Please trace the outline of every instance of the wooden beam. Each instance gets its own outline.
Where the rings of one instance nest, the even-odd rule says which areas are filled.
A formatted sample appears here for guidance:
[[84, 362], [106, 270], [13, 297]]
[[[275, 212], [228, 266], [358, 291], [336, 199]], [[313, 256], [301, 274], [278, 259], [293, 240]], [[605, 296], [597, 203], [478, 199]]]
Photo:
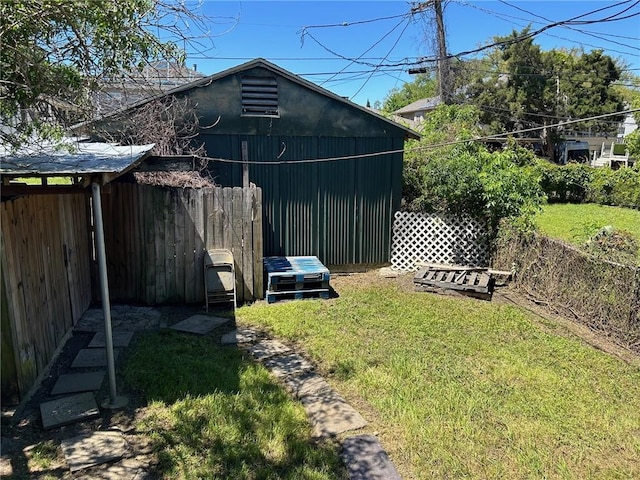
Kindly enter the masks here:
[[195, 170], [195, 160], [194, 156], [189, 155], [187, 156], [179, 156], [163, 157], [153, 156], [148, 158], [142, 163], [138, 165], [135, 171], [142, 172], [176, 171], [191, 171]]
[[249, 188], [249, 175], [248, 152], [248, 141], [242, 141], [241, 146], [241, 152], [243, 164], [242, 163], [243, 183], [243, 188]]
[[49, 185], [45, 186], [39, 185], [11, 185], [7, 186], [2, 186], [1, 193], [2, 197], [32, 195], [39, 195], [46, 194], [50, 195], [55, 194], [75, 194], [81, 192], [85, 192], [86, 188], [81, 185]]
[[146, 159], [152, 155], [149, 151], [143, 155], [123, 170], [119, 172], [107, 173], [102, 173], [100, 178], [101, 182], [101, 185], [105, 185], [125, 174], [130, 171], [132, 171], [142, 163]]

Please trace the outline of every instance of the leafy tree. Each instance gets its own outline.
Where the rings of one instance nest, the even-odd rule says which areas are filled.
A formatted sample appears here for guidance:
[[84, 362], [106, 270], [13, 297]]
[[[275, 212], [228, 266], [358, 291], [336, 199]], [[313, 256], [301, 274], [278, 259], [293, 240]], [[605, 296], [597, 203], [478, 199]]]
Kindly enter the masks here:
[[418, 74], [414, 81], [406, 83], [400, 88], [396, 88], [392, 89], [385, 99], [382, 105], [382, 111], [385, 113], [391, 113], [415, 101], [425, 98], [435, 96], [436, 92], [437, 82], [431, 75], [425, 74]]
[[[598, 50], [589, 53], [573, 50], [559, 50], [543, 51], [528, 37], [529, 27], [520, 32], [514, 31], [510, 36], [494, 38], [498, 46], [487, 55], [489, 71], [479, 73], [468, 89], [468, 98], [482, 109], [481, 121], [495, 133], [545, 126], [541, 136], [546, 140], [548, 152], [552, 152], [554, 143], [565, 131], [553, 126], [564, 119], [576, 119], [590, 117], [622, 110], [622, 98], [613, 85], [620, 77], [620, 69], [612, 59]], [[572, 125], [570, 129], [591, 127], [607, 131], [612, 123], [623, 118], [611, 117], [603, 121], [593, 120], [580, 125]], [[525, 132], [522, 136], [532, 136]]]
[[182, 53], [176, 42], [188, 39], [181, 30], [187, 23], [182, 21], [188, 19], [195, 30], [202, 27], [202, 19], [181, 3], [162, 0], [126, 0], [97, 2], [92, 0], [17, 0], [13, 1], [0, 1], [0, 123], [13, 129], [2, 128], [2, 143], [16, 146], [35, 134], [50, 136], [56, 131], [50, 125], [61, 125], [72, 116], [74, 120], [81, 118], [89, 106], [90, 93], [95, 91], [101, 81], [122, 77], [156, 59], [182, 60]]
[[[566, 116], [573, 119], [585, 118], [623, 110], [622, 96], [613, 88], [612, 84], [620, 79], [620, 70], [612, 58], [606, 55], [599, 49], [588, 53], [584, 53], [575, 59], [568, 71], [564, 71], [560, 78], [559, 86], [561, 95], [566, 98], [565, 111]], [[622, 121], [622, 115], [618, 118], [608, 118], [604, 122], [596, 120], [589, 121], [582, 124], [576, 124], [572, 129], [593, 127], [607, 133], [611, 132], [611, 120]]]
[[520, 32], [513, 31], [511, 35], [493, 39], [503, 45], [487, 55], [486, 70], [479, 72], [468, 90], [469, 97], [481, 110], [481, 121], [490, 127], [492, 132], [511, 131], [531, 127], [539, 121], [536, 116], [545, 111], [545, 87], [548, 76], [544, 74], [545, 66], [540, 48], [530, 39], [517, 40], [528, 33], [528, 28]]

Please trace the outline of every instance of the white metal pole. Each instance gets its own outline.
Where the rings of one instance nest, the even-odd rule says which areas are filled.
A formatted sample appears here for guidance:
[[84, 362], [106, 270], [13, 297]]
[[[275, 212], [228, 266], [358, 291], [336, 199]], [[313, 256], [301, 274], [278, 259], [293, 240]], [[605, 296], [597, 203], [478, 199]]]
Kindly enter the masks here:
[[101, 406], [114, 409], [124, 407], [128, 402], [127, 397], [117, 397], [113, 344], [109, 293], [104, 232], [101, 203], [101, 191], [99, 183], [93, 182], [92, 187], [93, 213], [94, 217], [95, 233], [94, 238], [97, 256], [101, 295], [104, 319], [107, 365], [108, 370], [110, 397]]

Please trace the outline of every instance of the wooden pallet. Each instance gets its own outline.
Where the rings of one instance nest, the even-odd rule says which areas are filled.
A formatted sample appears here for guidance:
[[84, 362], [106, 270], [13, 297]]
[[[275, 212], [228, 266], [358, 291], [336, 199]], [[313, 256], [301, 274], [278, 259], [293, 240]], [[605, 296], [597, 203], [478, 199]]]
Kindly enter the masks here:
[[267, 288], [265, 294], [269, 304], [282, 299], [299, 299], [311, 297], [329, 298], [330, 286], [330, 271], [314, 256], [293, 256], [291, 257], [265, 257], [264, 262]]
[[485, 268], [454, 266], [433, 264], [429, 264], [420, 268], [414, 277], [414, 283], [418, 291], [429, 291], [447, 293], [456, 293], [483, 299], [490, 299], [494, 288], [495, 283], [494, 274], [503, 275], [510, 272], [503, 272], [495, 271]]
[[267, 302], [270, 304], [280, 300], [298, 300], [308, 298], [317, 298], [328, 299], [330, 295], [330, 289], [306, 289], [308, 290], [286, 291], [267, 291], [266, 296]]

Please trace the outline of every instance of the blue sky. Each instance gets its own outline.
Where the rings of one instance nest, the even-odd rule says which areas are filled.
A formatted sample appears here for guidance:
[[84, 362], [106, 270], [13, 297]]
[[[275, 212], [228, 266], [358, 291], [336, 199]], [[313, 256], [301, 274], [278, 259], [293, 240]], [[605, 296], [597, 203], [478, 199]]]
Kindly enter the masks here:
[[[412, 80], [405, 66], [376, 68], [379, 63], [408, 63], [422, 56], [431, 57], [436, 53], [430, 39], [435, 29], [421, 15], [403, 17], [412, 7], [405, 1], [225, 1], [203, 0], [199, 9], [207, 18], [208, 39], [201, 42], [198, 53], [194, 44], [188, 48], [187, 65], [197, 64], [197, 70], [205, 74], [213, 74], [257, 57], [265, 58], [296, 74], [361, 104], [383, 100], [390, 90]], [[624, 60], [636, 75], [640, 75], [640, 2], [633, 0], [619, 2], [583, 1], [476, 1], [450, 0], [445, 2], [444, 13], [448, 52], [455, 54], [471, 50], [489, 42], [493, 36], [509, 34], [513, 29], [520, 30], [529, 24], [536, 30], [553, 22], [570, 19], [600, 9], [604, 10], [581, 17], [582, 21], [599, 20], [628, 8], [622, 15], [631, 17], [623, 20], [567, 27], [554, 27], [538, 35], [534, 41], [544, 49], [581, 47], [588, 51], [598, 48], [615, 58]]]

